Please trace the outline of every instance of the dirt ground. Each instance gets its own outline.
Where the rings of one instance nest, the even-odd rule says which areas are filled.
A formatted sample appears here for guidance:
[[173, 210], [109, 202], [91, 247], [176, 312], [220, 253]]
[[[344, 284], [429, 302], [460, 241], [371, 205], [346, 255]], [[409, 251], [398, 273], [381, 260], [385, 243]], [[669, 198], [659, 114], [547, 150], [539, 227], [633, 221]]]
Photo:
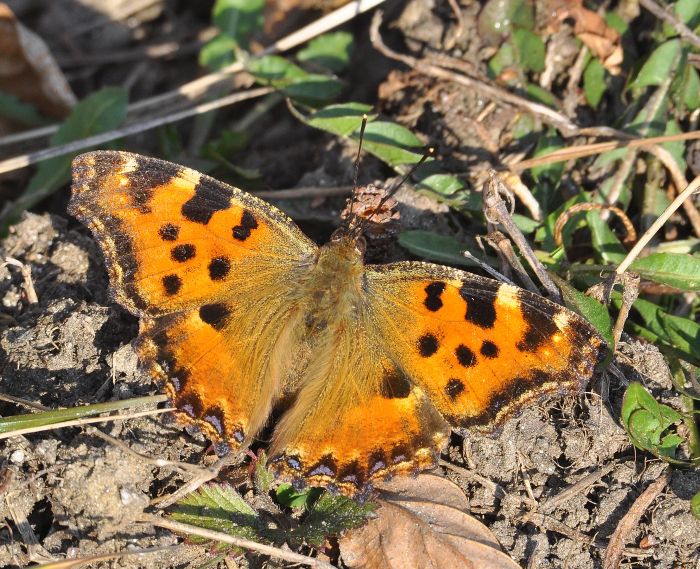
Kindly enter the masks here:
[[[625, 336], [610, 370], [590, 383], [584, 397], [545, 402], [508, 421], [496, 437], [454, 434], [443, 458], [454, 466], [438, 469], [461, 486], [469, 499], [472, 513], [495, 533], [505, 551], [524, 567], [590, 569], [602, 567], [601, 556], [613, 532], [641, 492], [667, 468], [667, 464], [635, 451], [619, 421], [622, 394], [629, 381], [641, 381], [662, 403], [677, 404], [666, 362], [655, 347]], [[39, 303], [27, 304], [21, 272], [14, 266], [0, 267], [0, 391], [53, 409], [155, 394], [157, 388], [139, 366], [130, 344], [137, 334], [138, 321], [109, 300], [103, 258], [86, 229], [64, 215], [67, 192], [43, 204], [43, 214], [26, 214], [0, 246], [0, 258], [13, 257], [31, 268]], [[155, 498], [175, 491], [188, 477], [168, 467], [158, 467], [98, 437], [92, 427], [48, 431], [0, 441], [0, 567], [24, 567], [31, 562], [182, 543], [173, 533], [133, 522]], [[369, 73], [353, 65], [346, 100], [371, 100], [395, 120], [434, 140], [449, 172], [471, 171], [474, 178], [489, 165], [490, 155], [472, 124], [487, 103], [465, 88], [420, 79], [373, 53], [377, 63]], [[348, 184], [352, 178], [352, 148], [297, 123], [281, 107], [255, 124], [257, 135], [241, 165], [259, 169], [270, 188]], [[700, 488], [700, 471], [673, 470], [669, 484], [629, 537], [622, 566], [632, 568], [700, 568], [700, 521], [689, 513], [689, 500]], [[155, 416], [96, 426], [142, 455], [197, 464], [211, 463], [215, 458], [207, 441]], [[454, 26], [447, 7], [417, 0], [389, 9], [390, 31], [412, 48], [439, 46]], [[458, 236], [468, 231], [445, 206], [407, 190], [399, 194], [403, 229], [427, 229]], [[303, 202], [279, 202], [315, 240], [328, 238], [344, 202], [340, 198]], [[96, 563], [93, 567], [197, 567], [211, 556], [204, 548], [188, 545], [146, 556]], [[516, 111], [502, 107], [489, 114], [484, 126], [491, 140], [501, 140]], [[158, 62], [159, 81], [175, 85], [197, 72], [192, 60], [186, 65]], [[369, 19], [361, 19], [352, 27], [357, 34], [354, 61], [362, 62], [372, 51], [366, 36]], [[365, 159], [360, 181], [382, 182], [389, 173], [377, 160]], [[465, 60], [474, 59], [484, 47], [475, 34], [462, 39], [457, 49]], [[159, 85], [142, 72], [144, 83], [135, 89], [134, 97], [151, 95]], [[464, 27], [476, 27], [477, 3], [464, 3]], [[0, 415], [7, 416], [29, 411], [20, 404], [0, 401]], [[112, 46], [123, 46], [134, 39], [109, 27]], [[239, 567], [261, 567], [254, 554], [235, 558]], [[129, 142], [128, 149], [146, 151], [151, 143], [143, 136]], [[407, 253], [396, 247], [385, 260], [407, 258]], [[118, 66], [109, 73], [116, 82], [127, 72]], [[545, 514], [527, 517], [536, 502]], [[55, 18], [64, 17], [60, 2], [55, 2]], [[46, 31], [46, 14], [36, 24]], [[285, 566], [282, 562], [267, 561], [267, 567]], [[47, 31], [47, 42], [59, 41]], [[93, 78], [80, 78], [86, 86]]]

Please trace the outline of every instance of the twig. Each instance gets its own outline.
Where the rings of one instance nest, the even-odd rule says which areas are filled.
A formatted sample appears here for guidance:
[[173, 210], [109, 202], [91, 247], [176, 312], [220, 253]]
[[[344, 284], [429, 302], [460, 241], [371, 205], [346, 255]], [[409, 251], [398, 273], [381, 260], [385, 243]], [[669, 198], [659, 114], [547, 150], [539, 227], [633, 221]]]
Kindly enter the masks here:
[[595, 155], [625, 147], [646, 149], [652, 146], [667, 142], [691, 140], [700, 139], [700, 129], [690, 132], [646, 138], [632, 138], [624, 132], [626, 138], [622, 139], [567, 147], [530, 159], [510, 164], [510, 168], [515, 171], [520, 171], [539, 166]]
[[229, 544], [263, 554], [273, 558], [301, 564], [318, 569], [337, 569], [331, 565], [319, 559], [303, 555], [284, 549], [229, 535], [225, 533], [213, 531], [144, 513], [140, 517], [138, 522], [145, 523], [182, 533]]
[[153, 502], [159, 510], [170, 506], [186, 495], [189, 494], [207, 482], [216, 478], [221, 470], [228, 465], [233, 464], [241, 460], [242, 453], [231, 453], [221, 458], [208, 468], [200, 469], [198, 474], [193, 479], [186, 483], [171, 494]]
[[574, 483], [568, 486], [561, 491], [544, 502], [540, 502], [539, 510], [544, 513], [551, 512], [577, 494], [584, 491], [589, 487], [597, 482], [616, 468], [617, 463], [611, 463], [594, 472], [584, 476]]
[[[317, 36], [330, 30], [383, 3], [386, 0], [354, 0], [321, 18], [281, 39], [250, 59], [268, 55], [283, 52], [294, 48]], [[207, 92], [209, 88], [216, 84], [230, 79], [233, 74], [241, 72], [244, 68], [243, 63], [238, 61], [216, 72], [204, 76], [181, 86], [175, 90], [133, 103], [128, 108], [129, 116], [140, 111], [149, 111], [153, 109], [159, 109], [179, 99], [195, 100]], [[37, 138], [48, 136], [57, 131], [60, 125], [50, 126], [0, 138], [0, 146], [14, 144]]]
[[636, 231], [632, 222], [623, 210], [615, 206], [604, 204], [586, 202], [584, 203], [575, 204], [560, 215], [555, 224], [554, 231], [554, 239], [557, 246], [562, 246], [563, 242], [562, 234], [566, 223], [577, 213], [582, 211], [601, 210], [610, 211], [619, 217], [623, 224], [625, 229], [625, 236], [622, 243], [630, 245], [637, 239]]
[[160, 468], [165, 467], [169, 467], [184, 472], [199, 474], [206, 470], [205, 468], [184, 462], [171, 461], [163, 458], [155, 458], [138, 452], [134, 450], [122, 441], [105, 433], [94, 427], [90, 427], [86, 429], [86, 433], [95, 436], [116, 447], [135, 458], [139, 461], [149, 463]]
[[[445, 467], [469, 479], [479, 483], [493, 493], [496, 498], [504, 498], [507, 494], [505, 490], [502, 486], [479, 474], [473, 471], [460, 467], [442, 459], [439, 462], [440, 465]], [[516, 499], [520, 499], [524, 502], [525, 501], [516, 495]]]
[[669, 24], [678, 32], [680, 36], [687, 40], [696, 47], [700, 47], [700, 37], [696, 34], [682, 22], [653, 0], [639, 0], [639, 4], [641, 5], [653, 14], [658, 18], [663, 20]]
[[623, 553], [624, 545], [633, 529], [637, 526], [642, 516], [647, 509], [667, 485], [670, 479], [670, 473], [668, 467], [663, 474], [656, 480], [650, 484], [642, 494], [638, 497], [625, 515], [618, 524], [608, 544], [603, 562], [603, 569], [617, 569], [621, 561]]
[[18, 436], [30, 433], [39, 432], [56, 429], [75, 426], [81, 426], [93, 423], [116, 421], [117, 420], [126, 420], [143, 416], [154, 415], [173, 411], [169, 408], [163, 408], [144, 411], [127, 414], [121, 414], [102, 417], [94, 417], [69, 420], [36, 427], [29, 427], [4, 433], [0, 433], [0, 439], [12, 438]]
[[496, 171], [490, 171], [490, 180], [485, 186], [483, 194], [483, 205], [485, 215], [489, 221], [502, 225], [505, 230], [514, 242], [551, 297], [557, 301], [562, 300], [559, 291], [550, 277], [535, 255], [526, 239], [514, 223], [500, 195], [499, 189], [506, 188]]
[[386, 57], [399, 61], [424, 74], [458, 83], [467, 87], [486, 97], [495, 99], [522, 109], [536, 116], [546, 123], [554, 126], [568, 137], [580, 133], [580, 128], [567, 117], [544, 105], [530, 101], [500, 88], [470, 77], [450, 71], [432, 63], [429, 59], [419, 60], [411, 56], [397, 53], [386, 46], [383, 41], [379, 30], [382, 20], [382, 11], [377, 11], [373, 18], [370, 30], [370, 38], [373, 46]]
[[5, 262], [0, 265], [2, 267], [9, 265], [20, 268], [23, 281], [23, 289], [26, 295], [28, 304], [34, 304], [38, 303], [38, 297], [34, 285], [31, 272], [31, 266], [11, 257], [6, 257]]
[[113, 140], [148, 130], [164, 125], [243, 101], [265, 95], [273, 91], [270, 86], [232, 94], [213, 101], [194, 106], [188, 109], [137, 123], [61, 145], [11, 158], [0, 162], [0, 174], [28, 166], [34, 163], [106, 143]]
[[140, 556], [154, 553], [167, 552], [174, 552], [182, 547], [181, 545], [176, 545], [172, 546], [163, 546], [150, 548], [134, 549], [127, 549], [111, 553], [100, 554], [81, 557], [67, 558], [43, 564], [39, 566], [33, 566], [37, 569], [74, 569], [78, 567], [100, 561], [105, 561], [127, 556]]
[[51, 411], [52, 409], [48, 407], [42, 405], [22, 398], [10, 395], [0, 393], [0, 400], [15, 403], [29, 407], [35, 409], [39, 411]]
[[698, 176], [682, 191], [641, 237], [625, 258], [616, 269], [615, 273], [619, 275], [623, 274], [644, 248], [670, 217], [681, 205], [684, 201], [700, 189], [700, 176]]
[[343, 196], [352, 193], [353, 186], [334, 186], [330, 187], [312, 186], [307, 187], [303, 187], [287, 189], [251, 192], [252, 195], [264, 199], [297, 199], [321, 197]]

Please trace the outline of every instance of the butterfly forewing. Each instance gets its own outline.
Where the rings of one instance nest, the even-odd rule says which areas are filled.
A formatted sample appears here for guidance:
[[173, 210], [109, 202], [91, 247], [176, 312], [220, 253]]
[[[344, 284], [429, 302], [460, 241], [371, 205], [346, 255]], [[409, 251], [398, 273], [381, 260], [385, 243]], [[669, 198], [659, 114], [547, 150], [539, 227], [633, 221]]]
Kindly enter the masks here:
[[295, 277], [294, 271], [313, 256], [316, 246], [283, 214], [268, 204], [238, 189], [187, 168], [163, 161], [124, 152], [98, 151], [77, 156], [73, 164], [73, 192], [68, 211], [91, 228], [104, 251], [116, 299], [137, 315], [154, 316], [248, 295], [274, 292], [274, 283]]

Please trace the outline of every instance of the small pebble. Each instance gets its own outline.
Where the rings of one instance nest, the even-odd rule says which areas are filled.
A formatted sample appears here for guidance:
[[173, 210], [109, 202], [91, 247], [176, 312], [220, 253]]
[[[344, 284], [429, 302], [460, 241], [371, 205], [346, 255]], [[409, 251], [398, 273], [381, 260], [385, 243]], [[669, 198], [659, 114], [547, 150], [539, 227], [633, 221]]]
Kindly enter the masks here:
[[23, 463], [25, 459], [25, 452], [20, 449], [13, 451], [10, 457], [10, 461], [15, 464], [19, 465]]

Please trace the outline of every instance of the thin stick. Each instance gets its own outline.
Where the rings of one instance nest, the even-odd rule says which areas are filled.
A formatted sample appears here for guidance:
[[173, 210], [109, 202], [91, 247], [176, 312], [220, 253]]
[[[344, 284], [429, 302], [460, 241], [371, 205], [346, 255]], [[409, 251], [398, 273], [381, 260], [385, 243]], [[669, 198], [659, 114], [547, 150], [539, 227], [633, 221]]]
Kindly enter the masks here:
[[120, 420], [126, 420], [143, 416], [154, 415], [174, 411], [170, 408], [162, 408], [132, 413], [128, 414], [114, 415], [103, 417], [95, 417], [78, 419], [54, 423], [49, 425], [44, 425], [36, 427], [30, 427], [16, 430], [4, 433], [0, 433], [0, 439], [12, 438], [18, 436], [31, 433], [75, 426], [82, 426], [87, 424]]
[[[354, 0], [321, 18], [281, 39], [253, 57], [253, 59], [266, 55], [283, 52], [296, 47], [382, 4], [386, 0]], [[204, 76], [181, 86], [175, 90], [133, 103], [127, 107], [130, 115], [136, 112], [160, 108], [180, 98], [195, 99], [203, 95], [212, 86], [223, 81], [230, 80], [231, 76], [244, 70], [243, 62], [238, 61], [220, 70]], [[48, 136], [57, 131], [60, 125], [54, 125], [22, 133], [0, 138], [0, 145], [6, 145], [37, 138]]]
[[173, 531], [229, 544], [263, 554], [273, 558], [301, 564], [318, 569], [337, 569], [331, 565], [319, 559], [303, 555], [284, 549], [229, 535], [225, 533], [213, 531], [145, 513], [140, 516], [139, 522], [146, 523]]
[[631, 264], [638, 256], [644, 248], [670, 217], [682, 204], [689, 197], [700, 189], [700, 176], [698, 176], [682, 191], [641, 237], [615, 271], [617, 275], [621, 275], [628, 269]]
[[696, 34], [687, 26], [658, 4], [653, 0], [639, 0], [639, 4], [656, 16], [658, 18], [670, 24], [679, 34], [682, 37], [691, 43], [696, 47], [700, 47], [700, 37]]
[[638, 497], [625, 515], [620, 521], [609, 541], [603, 562], [603, 569], [618, 569], [622, 558], [625, 542], [629, 537], [639, 522], [644, 513], [666, 486], [670, 480], [670, 474], [667, 467], [660, 477], [649, 485]]
[[599, 154], [620, 148], [642, 148], [667, 142], [700, 139], [700, 130], [690, 132], [646, 138], [631, 138], [567, 147], [531, 159], [509, 164], [511, 170], [520, 171], [535, 167]]
[[235, 93], [210, 102], [204, 103], [182, 111], [144, 121], [75, 141], [65, 144], [11, 158], [0, 162], [0, 174], [22, 168], [34, 163], [100, 145], [113, 140], [155, 128], [167, 124], [188, 118], [246, 100], [262, 96], [274, 91], [270, 86], [247, 91]]

